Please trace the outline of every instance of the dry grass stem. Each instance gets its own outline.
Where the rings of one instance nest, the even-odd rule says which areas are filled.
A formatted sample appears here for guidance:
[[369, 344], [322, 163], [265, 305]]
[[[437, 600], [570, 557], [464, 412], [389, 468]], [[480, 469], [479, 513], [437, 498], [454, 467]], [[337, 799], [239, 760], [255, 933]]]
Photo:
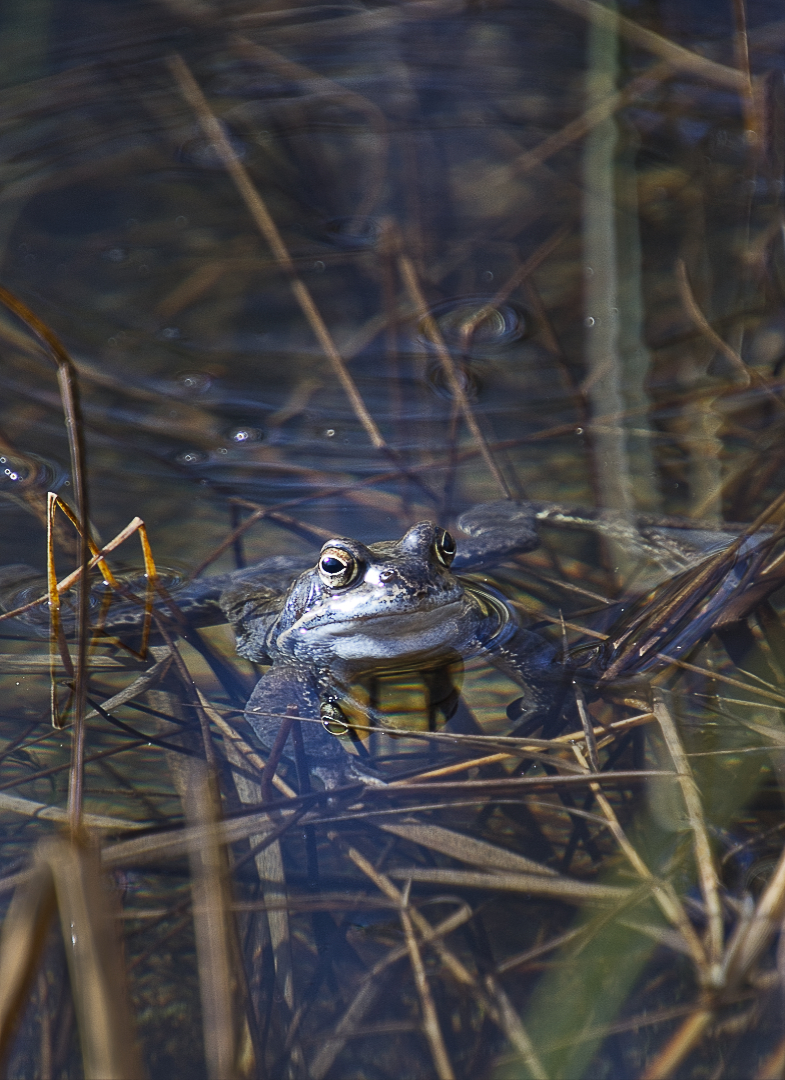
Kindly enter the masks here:
[[[637, 875], [650, 886], [655, 899], [663, 914], [678, 931], [685, 950], [691, 957], [700, 976], [705, 980], [708, 975], [708, 960], [705, 949], [688, 918], [683, 906], [670, 882], [660, 882], [654, 876], [626, 835], [613, 808], [599, 786], [595, 784], [592, 788], [596, 800], [618, 845]], [[578, 747], [574, 746], [573, 751], [580, 762], [586, 764]]]
[[654, 1058], [641, 1075], [640, 1080], [669, 1080], [674, 1071], [701, 1040], [714, 1017], [713, 1011], [708, 1009], [698, 1009], [685, 1019], [666, 1045]]
[[414, 978], [421, 1004], [423, 1029], [431, 1051], [437, 1077], [441, 1080], [454, 1080], [455, 1075], [447, 1052], [418, 944], [415, 936], [411, 918], [406, 907], [401, 907], [399, 914], [405, 936]]
[[37, 861], [48, 868], [53, 879], [77, 1016], [85, 1077], [89, 1080], [132, 1080], [145, 1075], [135, 1042], [126, 988], [122, 953], [117, 931], [119, 925], [108, 888], [102, 880], [97, 850], [61, 840], [45, 841], [38, 848]]
[[458, 860], [489, 869], [517, 872], [542, 874], [548, 877], [556, 877], [556, 871], [517, 853], [464, 834], [430, 823], [422, 823], [408, 817], [402, 822], [391, 823], [373, 822], [382, 831], [398, 836]]

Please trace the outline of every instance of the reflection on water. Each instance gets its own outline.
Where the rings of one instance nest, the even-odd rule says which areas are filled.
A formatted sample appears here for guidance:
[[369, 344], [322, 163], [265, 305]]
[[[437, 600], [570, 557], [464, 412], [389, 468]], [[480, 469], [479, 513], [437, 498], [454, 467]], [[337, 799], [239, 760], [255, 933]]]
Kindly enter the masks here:
[[[7, 4], [0, 21], [0, 279], [66, 342], [79, 371], [95, 539], [105, 544], [137, 514], [146, 521], [158, 565], [221, 573], [271, 555], [302, 556], [331, 536], [391, 540], [425, 517], [449, 527], [467, 506], [508, 496], [603, 508], [631, 527], [638, 514], [699, 519], [705, 527], [753, 520], [783, 488], [785, 83], [779, 4], [628, 3], [618, 28], [587, 0], [463, 5], [435, 2], [298, 5], [54, 0]], [[346, 801], [318, 801], [304, 764], [269, 778], [240, 716], [258, 672], [236, 657], [225, 626], [189, 634], [181, 653], [203, 699], [196, 701], [156, 637], [156, 672], [114, 644], [92, 649], [84, 810], [114, 845], [103, 853], [118, 886], [131, 1008], [150, 1076], [395, 1077], [780, 1075], [783, 1055], [772, 942], [723, 952], [768, 882], [781, 847], [780, 761], [783, 648], [777, 597], [690, 654], [692, 667], [656, 675], [686, 754], [679, 765], [664, 716], [651, 723], [651, 686], [632, 680], [567, 711], [564, 732], [597, 734], [517, 751], [501, 741], [525, 715], [526, 695], [479, 657], [468, 659], [458, 702], [448, 687], [366, 685], [359, 697], [424, 739], [389, 738], [383, 752], [423, 774], [406, 795], [355, 792]], [[0, 313], [0, 561], [3, 592], [33, 598], [46, 564], [46, 492], [73, 489], [54, 367], [21, 324]], [[49, 727], [50, 661], [64, 701], [70, 677], [61, 650], [3, 621], [0, 801], [3, 879], [25, 867], [38, 840], [62, 825], [68, 800], [70, 733]], [[569, 647], [610, 601], [633, 597], [660, 571], [627, 542], [550, 522], [539, 549], [484, 571], [534, 629]], [[8, 1075], [77, 1076], [86, 1041], [83, 1005], [54, 938], [32, 980]], [[282, 805], [221, 843], [124, 850], [117, 821], [201, 829], [275, 797]], [[629, 779], [635, 769], [686, 770], [695, 771], [702, 819], [669, 778]], [[59, 576], [72, 568], [74, 536], [58, 518], [53, 532]], [[627, 776], [599, 791], [572, 780], [587, 764]], [[196, 768], [211, 732], [221, 799]], [[216, 121], [211, 128], [172, 55], [181, 54]], [[712, 893], [712, 847], [722, 888]]]

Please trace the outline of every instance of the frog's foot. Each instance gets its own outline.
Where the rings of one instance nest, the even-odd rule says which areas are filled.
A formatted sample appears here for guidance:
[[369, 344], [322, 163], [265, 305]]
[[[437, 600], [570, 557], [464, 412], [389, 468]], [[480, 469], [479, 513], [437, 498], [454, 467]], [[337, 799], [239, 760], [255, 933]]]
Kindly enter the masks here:
[[488, 657], [492, 663], [525, 689], [524, 696], [512, 703], [508, 709], [508, 715], [515, 725], [511, 733], [516, 737], [533, 734], [537, 729], [542, 729], [543, 737], [552, 737], [560, 723], [570, 672], [562, 660], [560, 648], [539, 635], [519, 626], [514, 634], [500, 645], [489, 650]]
[[458, 517], [458, 526], [469, 538], [460, 538], [457, 553], [452, 565], [453, 571], [459, 573], [476, 570], [495, 563], [514, 553], [531, 551], [538, 547], [540, 542], [535, 511], [530, 503], [501, 500], [495, 502], [480, 504]]
[[387, 786], [387, 781], [363, 763], [362, 759], [341, 749], [342, 760], [325, 762], [321, 761], [311, 765], [311, 772], [321, 780], [326, 790], [333, 790], [340, 787], [361, 783], [366, 786], [377, 787], [383, 787]]
[[[310, 773], [318, 778], [328, 790], [360, 782], [364, 784], [376, 786], [384, 785], [385, 781], [368, 767], [356, 756], [346, 751], [342, 738], [330, 733], [322, 723], [320, 694], [316, 676], [309, 666], [293, 663], [276, 663], [258, 682], [246, 705], [245, 717], [265, 747], [270, 748], [274, 743], [282, 721], [295, 710], [301, 726], [304, 747]], [[294, 758], [291, 737], [283, 751], [288, 758]]]

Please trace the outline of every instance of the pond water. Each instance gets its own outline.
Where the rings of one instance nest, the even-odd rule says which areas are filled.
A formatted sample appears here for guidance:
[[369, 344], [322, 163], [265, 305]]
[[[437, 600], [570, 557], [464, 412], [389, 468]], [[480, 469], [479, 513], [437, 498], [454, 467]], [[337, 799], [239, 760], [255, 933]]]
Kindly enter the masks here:
[[[777, 2], [640, 0], [603, 8], [591, 0], [293, 4], [174, 0], [5, 0], [0, 22], [0, 282], [62, 341], [77, 371], [93, 537], [105, 545], [136, 516], [144, 521], [159, 575], [176, 602], [192, 581], [280, 555], [314, 559], [325, 539], [393, 540], [424, 519], [455, 531], [462, 512], [495, 500], [534, 501], [541, 516], [541, 546], [478, 569], [474, 586], [496, 590], [534, 631], [578, 658], [638, 600], [659, 661], [624, 658], [622, 680], [585, 678], [558, 725], [522, 727], [521, 687], [479, 651], [445, 671], [369, 672], [339, 712], [359, 737], [344, 744], [389, 782], [428, 773], [421, 792], [378, 787], [327, 797], [305, 761], [283, 756], [273, 789], [260, 773], [268, 754], [242, 715], [261, 668], [237, 657], [227, 625], [187, 632], [175, 662], [154, 627], [150, 659], [137, 658], [139, 638], [97, 636], [90, 647], [81, 840], [65, 830], [74, 798], [69, 675], [55, 641], [51, 665], [47, 612], [0, 623], [0, 897], [8, 914], [0, 978], [11, 986], [8, 926], [28, 933], [27, 983], [0, 1005], [0, 1040], [9, 1077], [130, 1076], [134, 1043], [149, 1077], [486, 1078], [777, 1077], [785, 1069], [780, 946], [772, 929], [785, 911], [782, 849], [785, 652], [775, 544], [749, 573], [770, 581], [711, 638], [714, 615], [680, 653], [656, 619], [670, 578], [709, 596], [733, 560], [708, 581], [696, 564], [781, 496], [785, 471], [785, 17]], [[74, 480], [55, 363], [28, 325], [0, 310], [0, 569], [0, 601], [7, 611], [46, 592], [48, 491], [73, 505]], [[144, 558], [134, 533], [109, 558], [119, 578], [144, 595]], [[52, 546], [60, 579], [75, 567], [76, 533], [60, 514]], [[548, 505], [603, 511], [615, 531], [565, 519]], [[40, 900], [31, 865], [54, 875], [57, 902]], [[110, 593], [96, 576], [92, 614], [100, 624]], [[116, 989], [114, 1021], [96, 1015], [105, 987]], [[635, 537], [660, 521], [672, 527], [642, 544]], [[51, 673], [63, 725], [52, 727]]]

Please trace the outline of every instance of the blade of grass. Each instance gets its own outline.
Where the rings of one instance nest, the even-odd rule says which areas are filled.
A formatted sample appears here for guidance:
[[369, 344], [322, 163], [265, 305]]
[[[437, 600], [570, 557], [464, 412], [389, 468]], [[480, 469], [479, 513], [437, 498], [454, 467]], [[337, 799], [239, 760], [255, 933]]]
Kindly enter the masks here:
[[218, 805], [215, 789], [202, 763], [192, 762], [188, 777], [185, 804], [186, 815], [192, 827], [188, 852], [191, 875], [192, 906], [196, 940], [205, 1052], [208, 1076], [215, 1080], [232, 1080], [237, 1074], [232, 958], [230, 918], [226, 888], [228, 867], [220, 836], [215, 827], [218, 820]]
[[47, 866], [39, 865], [15, 890], [4, 921], [0, 941], [0, 1059], [4, 1058], [9, 1048], [19, 1017], [28, 1000], [28, 990], [34, 976], [56, 908], [54, 887], [51, 873]]
[[719, 896], [719, 881], [709, 840], [700, 794], [674, 722], [661, 692], [654, 691], [654, 710], [675, 768], [693, 835], [694, 852], [701, 892], [706, 908], [708, 925], [706, 947], [709, 966], [707, 971], [708, 985], [717, 986], [722, 983], [723, 922], [722, 909]]

